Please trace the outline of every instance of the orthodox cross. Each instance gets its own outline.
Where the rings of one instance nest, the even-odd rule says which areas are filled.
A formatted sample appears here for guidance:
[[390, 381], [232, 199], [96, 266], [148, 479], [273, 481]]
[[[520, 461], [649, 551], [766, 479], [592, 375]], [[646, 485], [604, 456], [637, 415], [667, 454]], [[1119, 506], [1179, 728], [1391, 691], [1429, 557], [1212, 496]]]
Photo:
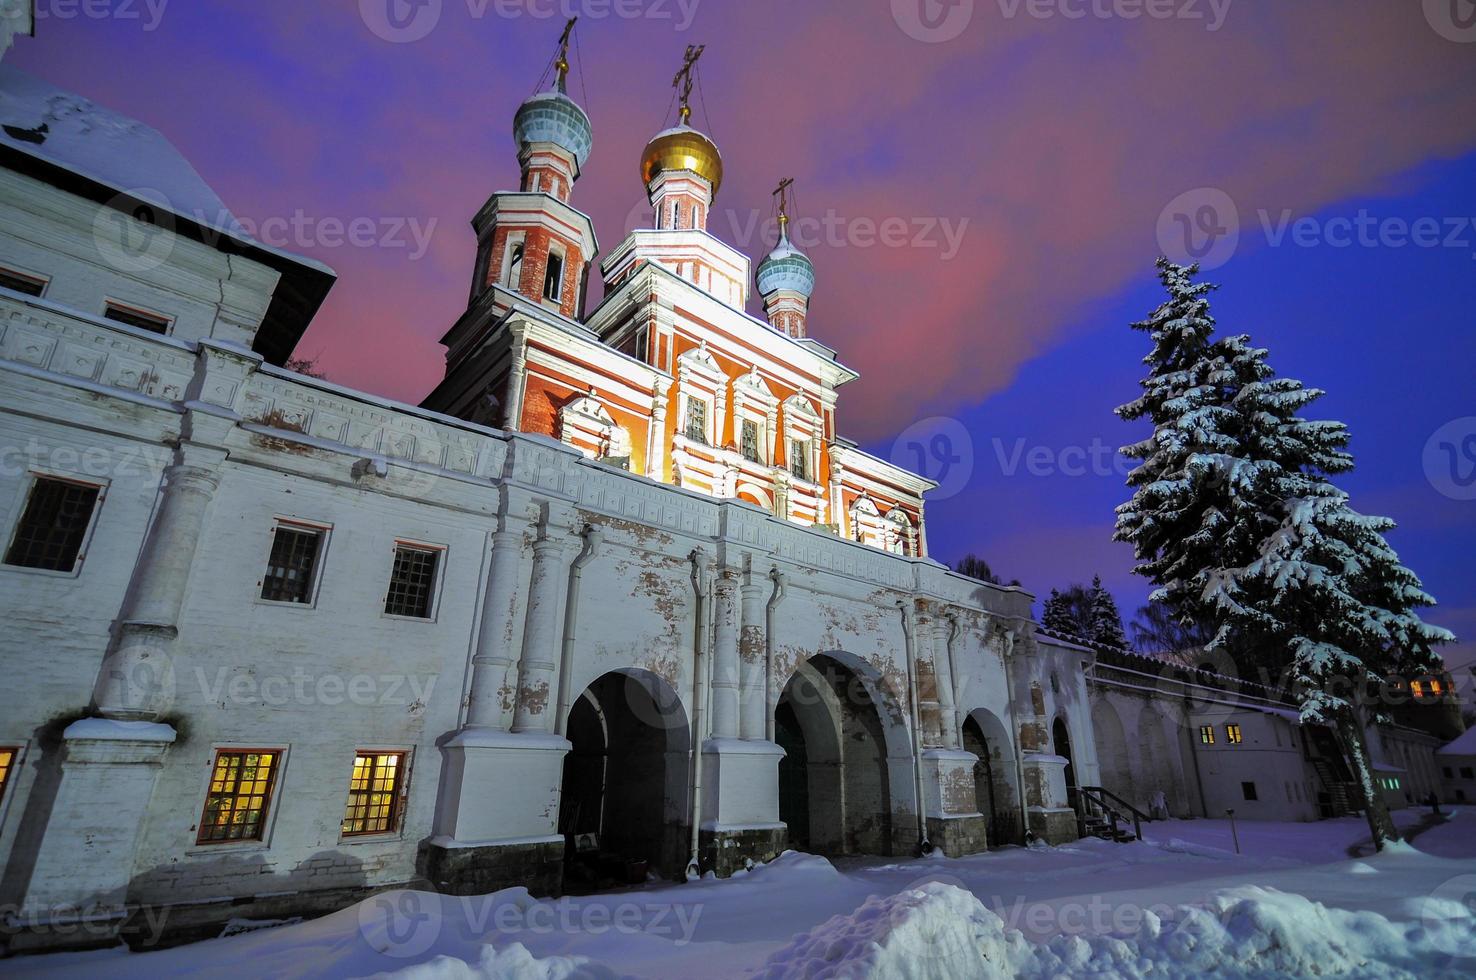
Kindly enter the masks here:
[[559, 92], [565, 91], [565, 80], [570, 68], [568, 60], [569, 46], [571, 35], [578, 18], [577, 16], [570, 19], [564, 29], [559, 42], [559, 52], [555, 65], [557, 75], [556, 80], [556, 87]]
[[787, 212], [788, 191], [794, 182], [794, 178], [783, 178], [773, 193], [778, 199], [778, 212], [781, 229], [786, 226], [789, 220]]
[[679, 90], [681, 104], [680, 110], [681, 125], [687, 125], [691, 112], [689, 102], [694, 83], [694, 68], [705, 50], [705, 45], [688, 45], [684, 57], [683, 66], [674, 78], [673, 87]]

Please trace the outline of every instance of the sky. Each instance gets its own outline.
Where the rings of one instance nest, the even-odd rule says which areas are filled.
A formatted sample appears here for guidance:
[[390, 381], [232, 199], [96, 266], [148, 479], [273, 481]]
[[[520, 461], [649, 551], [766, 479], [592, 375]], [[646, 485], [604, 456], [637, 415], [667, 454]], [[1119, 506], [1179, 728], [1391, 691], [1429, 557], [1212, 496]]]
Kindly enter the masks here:
[[1358, 509], [1398, 520], [1391, 541], [1441, 603], [1427, 618], [1458, 632], [1464, 661], [1476, 648], [1476, 489], [1476, 287], [1476, 5], [1470, 0], [463, 0], [257, 0], [251, 4], [140, 0], [38, 0], [38, 37], [19, 39], [9, 62], [162, 129], [250, 229], [278, 229], [266, 240], [334, 267], [341, 278], [299, 348], [339, 383], [418, 403], [444, 370], [439, 337], [465, 308], [476, 244], [468, 222], [489, 196], [519, 180], [510, 124], [519, 103], [538, 89], [566, 15], [580, 14], [570, 93], [592, 116], [596, 143], [572, 202], [594, 218], [605, 255], [647, 218], [637, 169], [643, 145], [672, 119], [672, 79], [686, 44], [706, 44], [695, 120], [722, 148], [727, 169], [709, 229], [757, 259], [766, 251], [778, 178], [796, 178], [795, 231], [818, 269], [809, 330], [863, 376], [840, 393], [840, 429], [869, 449], [941, 480], [926, 518], [933, 557], [950, 562], [970, 551], [1038, 593], [1100, 574], [1129, 617], [1148, 594], [1127, 546], [1110, 541], [1114, 508], [1129, 497], [1114, 449], [1144, 435], [1111, 412], [1135, 395], [1148, 340], [1128, 327], [1159, 303], [1154, 257], [1203, 258], [1221, 330], [1250, 333], [1279, 371], [1328, 392], [1313, 411], [1348, 422], [1359, 467], [1341, 481]]

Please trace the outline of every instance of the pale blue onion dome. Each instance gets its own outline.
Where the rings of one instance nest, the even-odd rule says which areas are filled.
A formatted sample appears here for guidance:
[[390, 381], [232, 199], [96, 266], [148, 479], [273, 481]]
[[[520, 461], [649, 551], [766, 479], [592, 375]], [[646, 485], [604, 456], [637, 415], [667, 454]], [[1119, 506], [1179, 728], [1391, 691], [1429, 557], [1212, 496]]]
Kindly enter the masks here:
[[756, 275], [757, 286], [761, 295], [768, 296], [780, 290], [790, 290], [800, 293], [808, 299], [813, 293], [815, 284], [814, 266], [805, 255], [790, 243], [786, 230], [781, 227], [780, 242], [759, 264]]
[[585, 111], [562, 91], [550, 90], [531, 97], [519, 107], [514, 120], [514, 137], [520, 149], [526, 144], [536, 142], [549, 142], [568, 150], [574, 157], [578, 168], [582, 170], [591, 152], [593, 140], [592, 124]]

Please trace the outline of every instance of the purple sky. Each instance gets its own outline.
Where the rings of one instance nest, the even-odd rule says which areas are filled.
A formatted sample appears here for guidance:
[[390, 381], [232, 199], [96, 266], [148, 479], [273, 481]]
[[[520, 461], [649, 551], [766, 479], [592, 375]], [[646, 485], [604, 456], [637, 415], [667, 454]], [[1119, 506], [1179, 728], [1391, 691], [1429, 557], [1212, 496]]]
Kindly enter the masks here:
[[[1430, 619], [1476, 637], [1476, 503], [1442, 475], [1437, 429], [1476, 414], [1476, 30], [1451, 17], [1476, 13], [1470, 0], [1300, 0], [1296, 3], [1230, 0], [918, 0], [362, 0], [232, 3], [40, 0], [40, 33], [7, 56], [24, 68], [151, 123], [170, 136], [247, 225], [286, 223], [279, 244], [330, 263], [342, 278], [301, 346], [339, 382], [414, 402], [440, 377], [439, 336], [464, 308], [475, 249], [468, 221], [490, 193], [517, 183], [510, 119], [546, 67], [566, 6], [583, 15], [571, 93], [593, 117], [596, 147], [572, 202], [593, 216], [606, 253], [644, 217], [637, 167], [643, 143], [667, 122], [671, 79], [685, 44], [707, 43], [696, 122], [723, 147], [727, 172], [710, 230], [758, 257], [776, 179], [793, 175], [819, 279], [810, 332], [863, 374], [841, 397], [841, 429], [880, 454], [915, 462], [898, 433], [930, 417], [957, 419], [973, 447], [953, 437], [958, 492], [931, 505], [928, 528], [935, 556], [948, 561], [971, 549], [1037, 591], [1101, 573], [1129, 615], [1146, 594], [1126, 548], [1109, 542], [1113, 507], [1127, 495], [1106, 451], [1139, 435], [1110, 414], [1134, 394], [1146, 341], [1126, 327], [1156, 304], [1152, 258], [1187, 242], [1176, 222], [1223, 229], [1233, 201], [1240, 236], [1211, 252], [1221, 328], [1253, 333], [1281, 371], [1329, 391], [1319, 410], [1351, 423], [1360, 468], [1344, 482], [1359, 508], [1399, 519], [1394, 544], [1443, 604]], [[334, 224], [367, 219], [372, 247], [339, 241]], [[1438, 242], [1399, 233], [1422, 219], [1436, 222]], [[394, 40], [387, 13], [400, 14], [417, 40]], [[1476, 419], [1442, 436], [1476, 436]]]

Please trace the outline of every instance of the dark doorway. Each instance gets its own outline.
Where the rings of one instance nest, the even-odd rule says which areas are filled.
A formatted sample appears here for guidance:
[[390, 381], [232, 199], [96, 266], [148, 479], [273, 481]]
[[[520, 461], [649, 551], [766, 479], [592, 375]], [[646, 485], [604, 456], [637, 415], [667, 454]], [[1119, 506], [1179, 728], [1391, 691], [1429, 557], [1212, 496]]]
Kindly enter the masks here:
[[776, 743], [786, 752], [779, 765], [779, 796], [780, 818], [788, 828], [789, 846], [795, 850], [811, 851], [809, 828], [809, 766], [803, 733], [790, 702], [782, 700], [776, 710]]
[[579, 892], [644, 881], [652, 874], [678, 878], [685, 866], [687, 846], [687, 731], [685, 715], [673, 692], [654, 675], [610, 673], [593, 683], [570, 709], [566, 735], [572, 746], [564, 762], [559, 828], [566, 841], [565, 891]]
[[1066, 759], [1064, 774], [1069, 806], [1079, 812], [1077, 786], [1071, 745], [1067, 727], [1063, 718], [1058, 717], [1053, 724], [1052, 735], [1056, 754]]
[[1002, 724], [990, 713], [982, 709], [965, 719], [962, 729], [962, 746], [979, 758], [974, 767], [976, 808], [987, 820], [987, 845], [991, 848], [1024, 842], [1015, 787], [1015, 774], [1012, 757]]
[[786, 687], [776, 708], [776, 738], [788, 754], [780, 766], [780, 812], [795, 846], [826, 855], [893, 853], [890, 777], [882, 718], [864, 682], [855, 671], [833, 658], [821, 654], [800, 665]]

